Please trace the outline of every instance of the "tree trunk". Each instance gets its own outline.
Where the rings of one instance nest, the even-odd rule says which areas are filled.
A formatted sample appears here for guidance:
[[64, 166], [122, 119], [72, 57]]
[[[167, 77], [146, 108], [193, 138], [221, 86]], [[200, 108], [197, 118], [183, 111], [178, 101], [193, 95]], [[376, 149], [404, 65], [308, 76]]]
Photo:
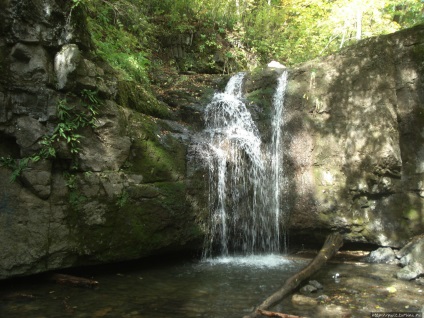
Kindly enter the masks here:
[[250, 314], [243, 318], [253, 318], [261, 316], [260, 311], [267, 310], [279, 302], [288, 294], [301, 284], [300, 283], [311, 276], [319, 270], [328, 260], [334, 256], [343, 244], [343, 237], [338, 233], [333, 233], [328, 235], [322, 248], [313, 260], [303, 269], [286, 280], [283, 286], [277, 291], [269, 297]]

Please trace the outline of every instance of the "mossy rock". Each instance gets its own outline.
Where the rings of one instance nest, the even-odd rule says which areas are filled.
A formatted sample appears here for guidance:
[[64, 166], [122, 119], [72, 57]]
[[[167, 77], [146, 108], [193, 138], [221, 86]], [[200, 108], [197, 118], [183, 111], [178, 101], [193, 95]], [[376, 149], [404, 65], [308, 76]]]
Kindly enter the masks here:
[[170, 128], [166, 121], [162, 121], [139, 113], [133, 113], [130, 120], [129, 133], [133, 141], [131, 148], [131, 154], [125, 166], [126, 171], [137, 174], [142, 175], [144, 182], [173, 181], [179, 180], [184, 178], [186, 169], [186, 144], [175, 137], [173, 133], [169, 130]]
[[245, 93], [246, 105], [250, 112], [260, 132], [264, 142], [270, 142], [272, 131], [268, 128], [270, 127], [274, 109], [273, 101], [277, 85], [278, 79], [281, 74], [281, 70], [277, 70], [269, 68], [259, 68], [246, 75], [244, 87], [245, 87]]
[[262, 106], [261, 107], [262, 111], [266, 111], [269, 115], [272, 108], [273, 97], [275, 92], [274, 88], [270, 87], [265, 87], [267, 88], [260, 89], [247, 93], [245, 96], [248, 102], [248, 107], [253, 104]]
[[410, 221], [422, 222], [423, 221], [423, 217], [419, 211], [415, 208], [410, 207], [412, 208], [405, 210], [404, 210], [402, 215], [404, 219], [406, 219]]
[[141, 174], [146, 182], [176, 180], [183, 178], [185, 171], [185, 147], [177, 141], [169, 137], [169, 144], [174, 144], [175, 148], [166, 149], [155, 140], [141, 140], [133, 142], [132, 151], [133, 155], [131, 171], [138, 174]]
[[139, 185], [133, 186], [127, 189], [129, 195], [132, 199], [139, 200], [150, 198], [155, 198], [159, 196], [160, 194], [159, 189], [153, 185], [149, 184], [141, 184]]
[[103, 214], [104, 223], [100, 224], [89, 225], [84, 222], [80, 211], [72, 211], [71, 223], [73, 235], [78, 247], [77, 252], [82, 258], [83, 262], [114, 261], [138, 258], [156, 253], [162, 249], [172, 249], [187, 248], [186, 244], [202, 241], [203, 233], [196, 220], [189, 203], [185, 198], [186, 186], [184, 182], [151, 183], [150, 187], [155, 189], [157, 195], [140, 200], [139, 196], [135, 197], [129, 189], [130, 196], [127, 202], [122, 207], [118, 207], [112, 200], [108, 202], [109, 207]]
[[249, 93], [258, 90], [270, 89], [274, 92], [277, 85], [278, 78], [282, 73], [282, 69], [264, 68], [258, 68], [247, 74], [245, 81], [244, 88], [246, 93]]
[[172, 117], [172, 113], [166, 104], [162, 103], [155, 98], [152, 93], [147, 90], [144, 86], [132, 81], [126, 81], [122, 80], [118, 82], [118, 86], [117, 103], [125, 107], [135, 110], [144, 114], [153, 116], [159, 118], [168, 118], [168, 119]]
[[423, 65], [424, 57], [424, 43], [420, 43], [422, 44], [417, 44], [412, 47], [412, 55], [415, 62], [419, 65], [419, 64]]

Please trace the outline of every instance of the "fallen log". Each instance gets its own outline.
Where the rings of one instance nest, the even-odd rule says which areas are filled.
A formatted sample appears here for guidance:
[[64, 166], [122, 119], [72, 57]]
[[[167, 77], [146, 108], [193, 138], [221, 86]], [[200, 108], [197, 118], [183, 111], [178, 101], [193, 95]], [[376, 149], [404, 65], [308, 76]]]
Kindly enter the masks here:
[[274, 312], [263, 310], [258, 309], [257, 312], [264, 316], [270, 317], [285, 318], [304, 318], [300, 316], [298, 316], [287, 314], [276, 312]]
[[265, 311], [267, 310], [279, 302], [287, 295], [300, 285], [300, 283], [315, 273], [331, 258], [336, 254], [343, 244], [343, 237], [338, 233], [333, 233], [328, 235], [322, 248], [312, 261], [303, 269], [286, 280], [282, 287], [265, 300], [250, 314], [243, 317], [244, 318], [256, 318], [262, 316], [261, 311]]
[[98, 285], [98, 281], [86, 278], [69, 275], [63, 274], [52, 274], [51, 279], [55, 282], [59, 284], [75, 286], [79, 287], [92, 288], [96, 287]]

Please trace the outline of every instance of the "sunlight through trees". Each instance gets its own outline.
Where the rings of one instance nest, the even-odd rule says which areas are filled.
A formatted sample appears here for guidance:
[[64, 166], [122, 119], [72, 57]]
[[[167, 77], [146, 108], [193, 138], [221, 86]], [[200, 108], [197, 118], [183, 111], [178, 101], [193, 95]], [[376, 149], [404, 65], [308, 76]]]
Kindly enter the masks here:
[[[102, 56], [134, 78], [139, 71], [149, 67], [149, 61], [152, 55], [159, 46], [158, 39], [166, 37], [174, 39], [187, 34], [199, 39], [191, 49], [193, 53], [190, 60], [183, 63], [182, 69], [189, 69], [193, 62], [205, 57], [205, 63], [213, 66], [217, 57], [212, 49], [221, 50], [222, 60], [233, 60], [233, 67], [225, 68], [229, 71], [242, 68], [252, 68], [275, 59], [286, 65], [293, 65], [316, 57], [333, 53], [362, 39], [377, 35], [390, 33], [424, 22], [424, 0], [232, 0], [118, 0], [113, 2], [104, 0], [72, 0], [78, 5], [85, 5], [89, 12], [93, 37]], [[134, 63], [129, 61], [136, 61], [136, 71], [132, 72]], [[137, 55], [131, 58], [125, 57], [133, 53]], [[146, 78], [145, 74], [138, 77]]]

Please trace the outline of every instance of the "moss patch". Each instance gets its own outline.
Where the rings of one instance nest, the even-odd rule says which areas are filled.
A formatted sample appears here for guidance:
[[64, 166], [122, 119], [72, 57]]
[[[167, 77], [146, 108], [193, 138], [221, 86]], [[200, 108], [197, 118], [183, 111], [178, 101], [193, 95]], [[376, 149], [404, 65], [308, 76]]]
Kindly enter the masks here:
[[182, 150], [177, 148], [171, 149], [166, 149], [164, 148], [154, 140], [140, 140], [133, 143], [133, 157], [131, 169], [132, 172], [143, 175], [143, 177], [146, 182], [150, 182], [172, 180], [176, 180], [183, 178], [185, 166], [183, 164], [184, 160], [181, 158]]
[[159, 120], [140, 114], [135, 114], [131, 121], [130, 134], [133, 139], [130, 158], [126, 165], [127, 169], [132, 172], [138, 174], [142, 174], [144, 182], [171, 181], [175, 181], [184, 178], [185, 174], [186, 146], [174, 137], [167, 129], [167, 125]]
[[412, 46], [412, 54], [414, 61], [415, 62], [419, 65], [420, 64], [424, 61], [424, 43], [419, 43], [421, 44], [416, 44]]
[[171, 112], [167, 106], [163, 103], [159, 102], [151, 93], [147, 91], [145, 87], [135, 82], [131, 81], [118, 81], [118, 89], [117, 102], [121, 105], [128, 108], [138, 111], [144, 114], [149, 115], [160, 118], [171, 118]]
[[102, 224], [89, 225], [84, 222], [83, 211], [72, 211], [69, 218], [77, 245], [79, 254], [86, 257], [90, 261], [113, 261], [138, 258], [149, 255], [165, 248], [178, 249], [193, 241], [199, 240], [203, 233], [196, 223], [188, 202], [185, 198], [186, 186], [184, 182], [165, 182], [148, 185], [155, 190], [155, 195], [149, 198], [141, 198], [128, 188], [129, 197], [127, 204], [119, 208], [110, 201], [103, 215], [104, 220]]
[[273, 96], [275, 92], [274, 88], [270, 87], [269, 87], [262, 89], [253, 91], [246, 94], [245, 98], [249, 101], [248, 105], [251, 104], [261, 105], [263, 109], [268, 111], [268, 114], [272, 106]]
[[412, 208], [403, 212], [403, 217], [411, 221], [417, 221], [421, 220], [421, 216], [419, 212], [416, 209]]

